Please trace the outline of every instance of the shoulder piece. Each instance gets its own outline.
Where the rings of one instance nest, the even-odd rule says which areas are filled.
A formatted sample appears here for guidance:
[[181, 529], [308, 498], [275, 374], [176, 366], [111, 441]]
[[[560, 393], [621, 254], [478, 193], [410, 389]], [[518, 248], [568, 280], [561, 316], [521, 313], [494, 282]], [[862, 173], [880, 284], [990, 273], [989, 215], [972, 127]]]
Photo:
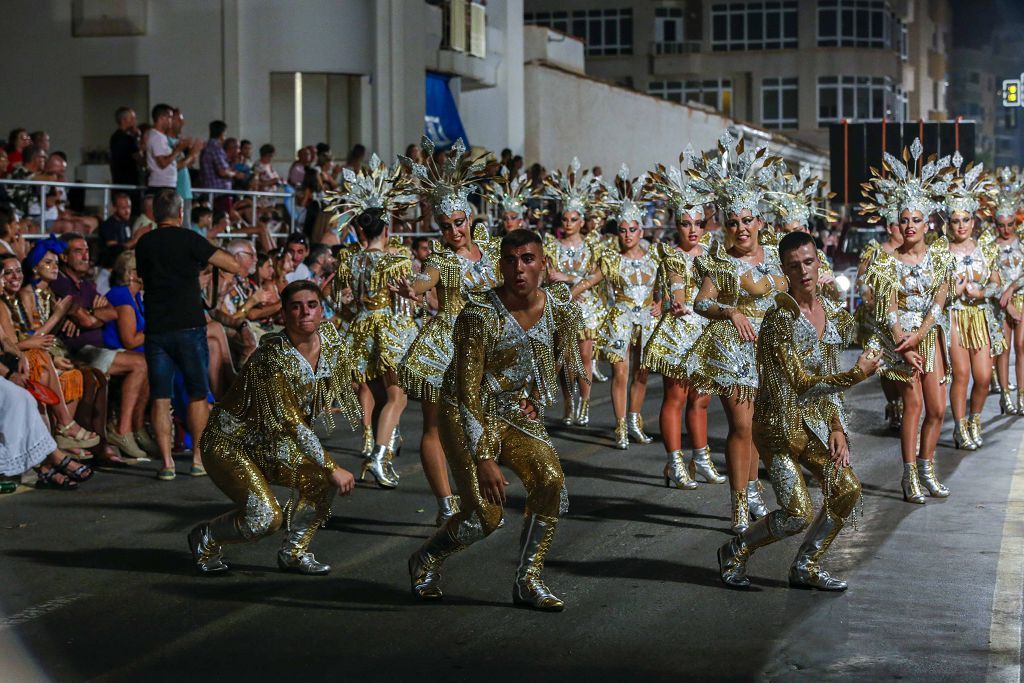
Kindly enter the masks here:
[[617, 277], [621, 263], [622, 257], [620, 251], [606, 248], [599, 253], [598, 261], [601, 272], [605, 278], [611, 280]]
[[471, 306], [489, 309], [494, 309], [492, 298], [493, 290], [482, 290], [484, 291], [471, 292], [467, 293], [466, 300], [466, 307]]
[[551, 234], [546, 234], [543, 238], [543, 252], [546, 258], [554, 264], [556, 260], [559, 243], [557, 239]]
[[995, 267], [998, 256], [999, 249], [997, 244], [993, 240], [983, 243], [979, 239], [979, 247], [990, 270]]
[[833, 273], [833, 269], [832, 264], [829, 258], [822, 250], [818, 249], [817, 253], [821, 269], [830, 274]]
[[561, 282], [554, 282], [543, 287], [556, 306], [562, 306], [572, 302], [572, 298], [571, 291], [567, 283]]
[[978, 246], [986, 246], [994, 242], [996, 237], [994, 232], [985, 225], [981, 230], [977, 240]]
[[485, 236], [484, 239], [478, 240], [474, 237], [474, 241], [483, 253], [484, 251], [497, 269], [500, 258], [501, 244], [501, 238]]
[[458, 290], [462, 275], [459, 259], [453, 251], [439, 242], [435, 242], [435, 250], [427, 257], [423, 267], [431, 267], [439, 272], [439, 282], [441, 286]]
[[483, 223], [477, 223], [474, 227], [472, 234], [473, 241], [480, 243], [492, 239], [489, 228]]
[[793, 297], [787, 293], [783, 292], [777, 294], [775, 298], [775, 304], [778, 309], [787, 313], [795, 319], [800, 316], [799, 306]]
[[881, 245], [877, 240], [871, 239], [862, 250], [859, 259], [859, 264], [863, 264], [873, 258], [876, 253], [881, 250]]
[[763, 246], [777, 246], [780, 240], [779, 234], [775, 229], [768, 226], [768, 224], [764, 224], [764, 225], [759, 232], [758, 239], [759, 243]]
[[390, 280], [410, 277], [412, 273], [412, 263], [409, 256], [398, 253], [383, 252], [378, 260], [370, 279], [370, 285], [373, 291], [380, 291], [386, 288]]

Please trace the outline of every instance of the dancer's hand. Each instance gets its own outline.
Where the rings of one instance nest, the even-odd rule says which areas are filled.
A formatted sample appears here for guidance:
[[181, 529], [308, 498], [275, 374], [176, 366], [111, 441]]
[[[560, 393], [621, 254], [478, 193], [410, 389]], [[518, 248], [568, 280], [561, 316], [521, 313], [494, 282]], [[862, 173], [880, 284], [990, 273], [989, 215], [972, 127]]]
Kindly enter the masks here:
[[1012, 286], [1005, 289], [1000, 297], [999, 303], [1001, 308], [1007, 308], [1014, 293], [1015, 293], [1015, 289]]
[[757, 335], [755, 330], [749, 319], [739, 311], [734, 309], [730, 317], [732, 323], [738, 331], [741, 340], [751, 342], [756, 341]]
[[829, 438], [829, 449], [832, 461], [837, 468], [850, 467], [850, 454], [846, 437], [842, 431], [832, 431]]
[[895, 349], [895, 352], [904, 354], [909, 350], [915, 350], [921, 342], [921, 336], [916, 332], [904, 336]]
[[485, 501], [498, 506], [504, 506], [506, 500], [505, 493], [506, 482], [495, 460], [488, 459], [480, 462], [478, 466], [478, 481], [481, 494]]
[[693, 312], [693, 309], [684, 303], [676, 301], [674, 301], [671, 306], [670, 313], [676, 317], [683, 317], [689, 315]]
[[519, 411], [528, 419], [534, 421], [538, 420], [538, 412], [533, 402], [527, 399], [521, 399], [519, 406]]
[[869, 377], [874, 374], [877, 370], [881, 361], [881, 354], [875, 349], [867, 349], [859, 357], [856, 364], [865, 374], [865, 376]]
[[911, 350], [905, 352], [902, 354], [906, 363], [914, 368], [916, 373], [923, 373], [924, 369], [924, 359], [917, 351]]
[[340, 495], [348, 495], [354, 490], [355, 484], [355, 480], [353, 474], [346, 469], [336, 466], [330, 476], [330, 480], [333, 485], [337, 487]]

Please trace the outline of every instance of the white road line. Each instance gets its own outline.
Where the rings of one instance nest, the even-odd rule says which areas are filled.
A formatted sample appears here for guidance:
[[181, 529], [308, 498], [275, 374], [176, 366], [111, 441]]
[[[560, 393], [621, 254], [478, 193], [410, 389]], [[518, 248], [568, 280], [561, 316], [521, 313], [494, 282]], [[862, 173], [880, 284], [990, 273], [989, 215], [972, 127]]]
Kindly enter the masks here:
[[60, 596], [47, 601], [39, 605], [27, 608], [15, 614], [8, 617], [0, 617], [0, 628], [15, 626], [34, 620], [63, 607], [73, 603], [88, 596], [88, 594], [69, 594], [71, 595]]
[[1018, 449], [1009, 492], [996, 576], [989, 640], [989, 661], [986, 680], [992, 683], [1021, 683], [1021, 632], [1024, 615], [1024, 597], [1021, 592], [1024, 585], [1024, 438]]

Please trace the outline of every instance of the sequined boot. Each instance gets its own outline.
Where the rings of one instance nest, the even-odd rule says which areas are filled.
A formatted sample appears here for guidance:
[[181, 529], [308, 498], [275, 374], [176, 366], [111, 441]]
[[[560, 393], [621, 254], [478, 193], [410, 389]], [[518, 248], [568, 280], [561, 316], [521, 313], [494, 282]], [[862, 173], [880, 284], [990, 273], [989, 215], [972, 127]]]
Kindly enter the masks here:
[[608, 377], [601, 372], [595, 359], [592, 363], [592, 375], [593, 381], [600, 383], [604, 383], [608, 381]]
[[456, 514], [460, 511], [460, 498], [456, 495], [448, 495], [450, 496], [437, 497], [438, 507], [438, 511], [435, 523], [436, 527], [441, 527]]
[[762, 495], [763, 488], [760, 480], [748, 482], [746, 491], [749, 510], [751, 518], [756, 521], [767, 516], [769, 512]]
[[905, 502], [920, 504], [925, 504], [925, 498], [918, 474], [917, 464], [912, 463], [904, 463], [904, 471], [901, 483], [901, 488]]
[[717, 554], [721, 580], [728, 586], [732, 588], [746, 589], [751, 585], [746, 573], [746, 564], [754, 549], [769, 544], [773, 540], [767, 518], [758, 521], [719, 548]]
[[585, 426], [589, 425], [589, 410], [590, 402], [589, 398], [581, 398], [577, 407], [574, 421], [577, 426]]
[[466, 547], [456, 539], [452, 523], [448, 523], [443, 526], [414, 553], [408, 560], [408, 567], [411, 583], [411, 589], [414, 595], [425, 600], [436, 600], [442, 598], [443, 594], [440, 587], [441, 569], [444, 559]]
[[639, 443], [644, 444], [648, 444], [653, 441], [652, 437], [645, 434], [643, 430], [643, 419], [640, 413], [629, 412], [627, 418], [628, 432], [630, 437]]
[[368, 471], [373, 476], [380, 488], [395, 488], [398, 484], [397, 479], [388, 471], [391, 467], [388, 457], [388, 449], [386, 445], [375, 444], [371, 453], [363, 463], [360, 480], [363, 481]]
[[[277, 562], [280, 570], [310, 575], [324, 575], [330, 572], [331, 568], [328, 564], [319, 562], [312, 553], [308, 552], [308, 548], [315, 533], [319, 530], [322, 520], [318, 520], [316, 510], [310, 505], [300, 502], [291, 516], [289, 529], [285, 532], [285, 537], [277, 556]], [[334, 489], [330, 491], [332, 499]]]
[[897, 400], [888, 401], [885, 410], [885, 418], [888, 423], [889, 429], [895, 431], [900, 429], [901, 423], [899, 412], [899, 407], [900, 399], [895, 399]]
[[1017, 398], [1008, 389], [1001, 392], [999, 404], [1000, 404], [1000, 413], [1004, 415], [1017, 415], [1021, 414], [1019, 408]]
[[[997, 373], [993, 372], [990, 382], [990, 393], [1002, 393], [1005, 389], [1001, 385], [997, 375]], [[1006, 387], [1005, 390], [1009, 390], [1012, 391], [1012, 387]]]
[[932, 497], [943, 498], [947, 497], [951, 494], [947, 487], [938, 480], [934, 470], [934, 461], [917, 458], [917, 469], [921, 483], [928, 491]]
[[820, 561], [843, 526], [841, 522], [837, 522], [830, 517], [825, 509], [821, 509], [811, 525], [789, 571], [789, 587], [812, 589], [824, 591], [845, 591], [848, 587], [847, 582], [832, 576], [820, 565]]
[[1019, 390], [1016, 391], [1017, 397], [1017, 415], [1024, 415], [1024, 392]]
[[210, 521], [196, 526], [188, 534], [187, 541], [197, 572], [204, 574], [210, 574], [223, 572], [228, 570], [229, 566], [223, 562], [223, 552], [221, 540], [214, 536], [214, 529], [218, 530], [220, 537], [226, 540], [232, 538], [237, 542], [244, 540], [236, 527], [237, 512], [233, 511]]
[[625, 418], [618, 418], [615, 430], [615, 448], [622, 450], [627, 450], [629, 447], [629, 435]]
[[568, 426], [573, 424], [577, 408], [577, 397], [575, 392], [573, 389], [564, 404], [564, 412], [562, 420], [562, 424]]
[[396, 426], [392, 431], [391, 438], [388, 445], [390, 451], [394, 457], [399, 457], [404, 443], [404, 439], [400, 431], [399, 427]]
[[961, 450], [973, 451], [977, 450], [978, 446], [971, 437], [968, 418], [964, 417], [955, 421], [953, 437], [955, 448]]
[[731, 489], [732, 515], [732, 529], [733, 533], [739, 535], [746, 531], [749, 527], [749, 510], [746, 490], [736, 491]]
[[560, 612], [565, 608], [564, 602], [552, 593], [543, 582], [541, 575], [543, 569], [545, 556], [549, 550], [558, 522], [557, 518], [538, 515], [526, 512], [521, 539], [521, 552], [513, 589], [513, 603], [517, 605], [525, 605], [538, 610]]
[[684, 461], [684, 452], [681, 450], [676, 450], [668, 454], [668, 461], [665, 466], [663, 473], [666, 487], [672, 487], [690, 490], [698, 488], [698, 483], [692, 480]]
[[706, 483], [715, 484], [720, 484], [726, 481], [727, 477], [718, 473], [710, 457], [710, 446], [692, 449], [692, 456], [689, 464], [691, 477], [696, 480], [700, 476]]
[[969, 422], [969, 432], [972, 439], [980, 449], [984, 444], [984, 440], [981, 433], [981, 414], [971, 414]]
[[363, 425], [363, 431], [362, 448], [361, 453], [364, 458], [369, 458], [375, 444], [375, 439], [372, 425]]

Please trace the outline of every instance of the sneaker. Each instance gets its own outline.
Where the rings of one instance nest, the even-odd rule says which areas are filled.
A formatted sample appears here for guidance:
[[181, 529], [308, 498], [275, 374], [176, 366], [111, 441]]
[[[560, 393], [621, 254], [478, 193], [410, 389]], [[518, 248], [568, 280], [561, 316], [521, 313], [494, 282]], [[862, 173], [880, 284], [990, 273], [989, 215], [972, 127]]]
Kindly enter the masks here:
[[158, 480], [165, 481], [170, 481], [176, 479], [176, 472], [174, 468], [162, 468], [158, 471], [157, 476]]
[[136, 444], [149, 456], [160, 456], [160, 451], [159, 446], [155, 440], [150, 435], [147, 429], [145, 427], [133, 432]]
[[107, 433], [107, 439], [108, 443], [118, 448], [123, 455], [138, 459], [143, 459], [147, 458], [147, 453], [140, 448], [131, 431], [119, 436], [113, 429], [108, 428]]

